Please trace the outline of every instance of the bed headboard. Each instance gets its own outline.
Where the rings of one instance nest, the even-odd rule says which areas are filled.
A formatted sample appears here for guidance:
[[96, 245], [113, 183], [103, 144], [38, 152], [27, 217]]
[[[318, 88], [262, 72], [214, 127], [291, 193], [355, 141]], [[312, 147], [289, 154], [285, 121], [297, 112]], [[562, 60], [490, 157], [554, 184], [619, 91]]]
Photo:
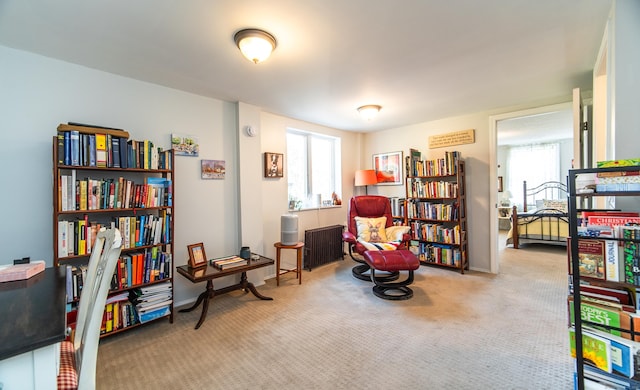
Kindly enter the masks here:
[[[552, 201], [563, 202], [566, 208], [567, 194], [567, 185], [558, 181], [549, 181], [532, 188], [527, 188], [527, 181], [523, 181], [523, 192], [524, 196], [523, 207], [524, 212], [527, 212], [530, 206], [536, 206], [537, 202]], [[548, 209], [549, 204], [543, 206]], [[560, 208], [558, 207], [550, 207], [553, 208]], [[541, 208], [540, 206], [535, 208]]]

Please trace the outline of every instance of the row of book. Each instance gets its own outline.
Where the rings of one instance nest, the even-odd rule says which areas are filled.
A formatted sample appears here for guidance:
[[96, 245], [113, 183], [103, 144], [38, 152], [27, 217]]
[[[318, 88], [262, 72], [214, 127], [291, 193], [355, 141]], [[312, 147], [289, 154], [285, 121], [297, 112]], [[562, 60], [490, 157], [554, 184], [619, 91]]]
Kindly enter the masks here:
[[413, 240], [429, 241], [434, 243], [451, 244], [459, 245], [462, 241], [462, 235], [463, 233], [459, 225], [448, 228], [440, 224], [425, 223], [418, 221], [414, 221], [410, 223], [411, 229], [411, 235]]
[[57, 138], [57, 153], [59, 165], [113, 168], [162, 169], [172, 169], [171, 162], [170, 150], [165, 151], [160, 148], [156, 148], [152, 142], [148, 140], [137, 141], [108, 133], [101, 133], [99, 129], [92, 133], [87, 133], [76, 130], [69, 130], [65, 131], [58, 131]]
[[412, 181], [410, 185], [410, 195], [415, 198], [454, 198], [458, 196], [458, 186], [456, 182], [438, 181], [431, 181], [427, 182], [417, 181]]
[[[115, 291], [170, 278], [172, 269], [172, 258], [170, 253], [159, 251], [157, 247], [136, 253], [125, 254], [121, 255], [111, 280], [110, 290]], [[77, 266], [71, 265], [67, 265], [65, 270], [66, 272], [66, 294], [68, 303], [77, 301], [80, 297], [86, 279], [87, 265], [81, 265]]]
[[405, 208], [406, 200], [405, 198], [395, 197], [389, 197], [389, 199], [391, 207], [392, 215], [398, 217], [404, 217], [405, 215]]
[[172, 207], [172, 179], [160, 177], [146, 177], [146, 183], [137, 184], [133, 181], [120, 177], [116, 179], [95, 179], [89, 178], [77, 179], [75, 168], [67, 175], [60, 175], [58, 183], [58, 211], [115, 209], [161, 207]]
[[[640, 251], [637, 246], [640, 239], [640, 217], [638, 212], [608, 211], [586, 211], [579, 214], [578, 237], [589, 237], [589, 239], [578, 238], [578, 263], [582, 277], [640, 285]], [[568, 242], [572, 242], [569, 237]]]
[[409, 249], [413, 254], [417, 256], [420, 261], [454, 266], [459, 267], [463, 259], [462, 257], [462, 253], [458, 248], [436, 244], [416, 241], [411, 241], [410, 244]]
[[414, 201], [407, 204], [407, 214], [408, 218], [416, 218], [436, 220], [447, 221], [454, 221], [458, 219], [458, 207], [457, 203], [451, 204], [433, 203], [421, 201]]
[[210, 260], [210, 264], [215, 267], [219, 269], [223, 270], [240, 266], [247, 265], [249, 261], [238, 256], [229, 256], [227, 257], [223, 257]]
[[459, 151], [445, 151], [444, 158], [427, 160], [423, 160], [419, 151], [415, 149], [410, 149], [410, 155], [405, 158], [407, 166], [407, 175], [416, 177], [435, 176], [442, 176], [457, 175], [457, 170], [458, 160], [462, 157]]
[[134, 305], [129, 299], [129, 292], [124, 292], [119, 294], [113, 295], [107, 298], [103, 315], [100, 331], [101, 334], [105, 334], [137, 324], [139, 321]]
[[157, 215], [152, 214], [132, 216], [120, 216], [109, 222], [88, 221], [89, 216], [85, 214], [83, 218], [75, 220], [58, 220], [58, 258], [78, 255], [86, 255], [91, 253], [99, 229], [104, 226], [118, 227], [122, 235], [122, 248], [127, 249], [145, 246], [156, 245], [171, 242], [171, 223], [172, 215], [165, 210], [161, 210]]

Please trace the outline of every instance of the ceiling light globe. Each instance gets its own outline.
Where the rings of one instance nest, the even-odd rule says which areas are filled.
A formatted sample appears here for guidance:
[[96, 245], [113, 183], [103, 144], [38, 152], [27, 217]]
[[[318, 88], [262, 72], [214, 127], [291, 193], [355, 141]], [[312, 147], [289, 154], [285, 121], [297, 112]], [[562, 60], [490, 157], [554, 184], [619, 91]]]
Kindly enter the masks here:
[[275, 38], [270, 34], [264, 31], [256, 29], [246, 29], [240, 31], [235, 34], [234, 39], [238, 48], [246, 58], [256, 64], [262, 62], [268, 58], [276, 46]]

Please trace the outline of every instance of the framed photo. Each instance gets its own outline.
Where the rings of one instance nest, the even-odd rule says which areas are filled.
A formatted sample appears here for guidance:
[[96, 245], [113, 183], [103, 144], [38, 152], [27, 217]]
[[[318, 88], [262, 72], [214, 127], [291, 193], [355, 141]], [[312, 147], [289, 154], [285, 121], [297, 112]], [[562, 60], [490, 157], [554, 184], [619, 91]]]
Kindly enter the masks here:
[[174, 152], [175, 156], [188, 156], [197, 157], [199, 154], [199, 149], [198, 138], [194, 136], [186, 135], [175, 134], [171, 134], [171, 145]]
[[282, 153], [278, 153], [264, 152], [264, 177], [269, 178], [282, 178], [283, 176], [284, 155]]
[[193, 268], [195, 268], [207, 265], [207, 258], [205, 252], [203, 243], [198, 243], [196, 244], [188, 245], [188, 249], [189, 257], [188, 265]]
[[225, 160], [201, 160], [201, 179], [225, 179]]
[[403, 179], [402, 169], [403, 165], [403, 154], [402, 150], [397, 152], [374, 154], [373, 157], [373, 168], [376, 172], [378, 185], [403, 185]]
[[503, 178], [502, 176], [498, 176], [498, 192], [503, 192]]

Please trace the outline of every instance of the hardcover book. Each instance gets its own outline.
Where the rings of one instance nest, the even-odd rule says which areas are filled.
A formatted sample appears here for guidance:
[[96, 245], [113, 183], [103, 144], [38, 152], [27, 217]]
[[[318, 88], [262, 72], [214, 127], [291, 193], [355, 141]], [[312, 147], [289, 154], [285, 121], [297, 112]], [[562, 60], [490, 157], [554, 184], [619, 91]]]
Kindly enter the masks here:
[[[611, 374], [612, 370], [611, 343], [608, 339], [583, 331], [582, 338], [582, 353], [585, 363], [592, 365]], [[570, 342], [571, 356], [576, 358], [576, 349], [575, 330], [573, 327], [569, 329], [570, 335]]]

